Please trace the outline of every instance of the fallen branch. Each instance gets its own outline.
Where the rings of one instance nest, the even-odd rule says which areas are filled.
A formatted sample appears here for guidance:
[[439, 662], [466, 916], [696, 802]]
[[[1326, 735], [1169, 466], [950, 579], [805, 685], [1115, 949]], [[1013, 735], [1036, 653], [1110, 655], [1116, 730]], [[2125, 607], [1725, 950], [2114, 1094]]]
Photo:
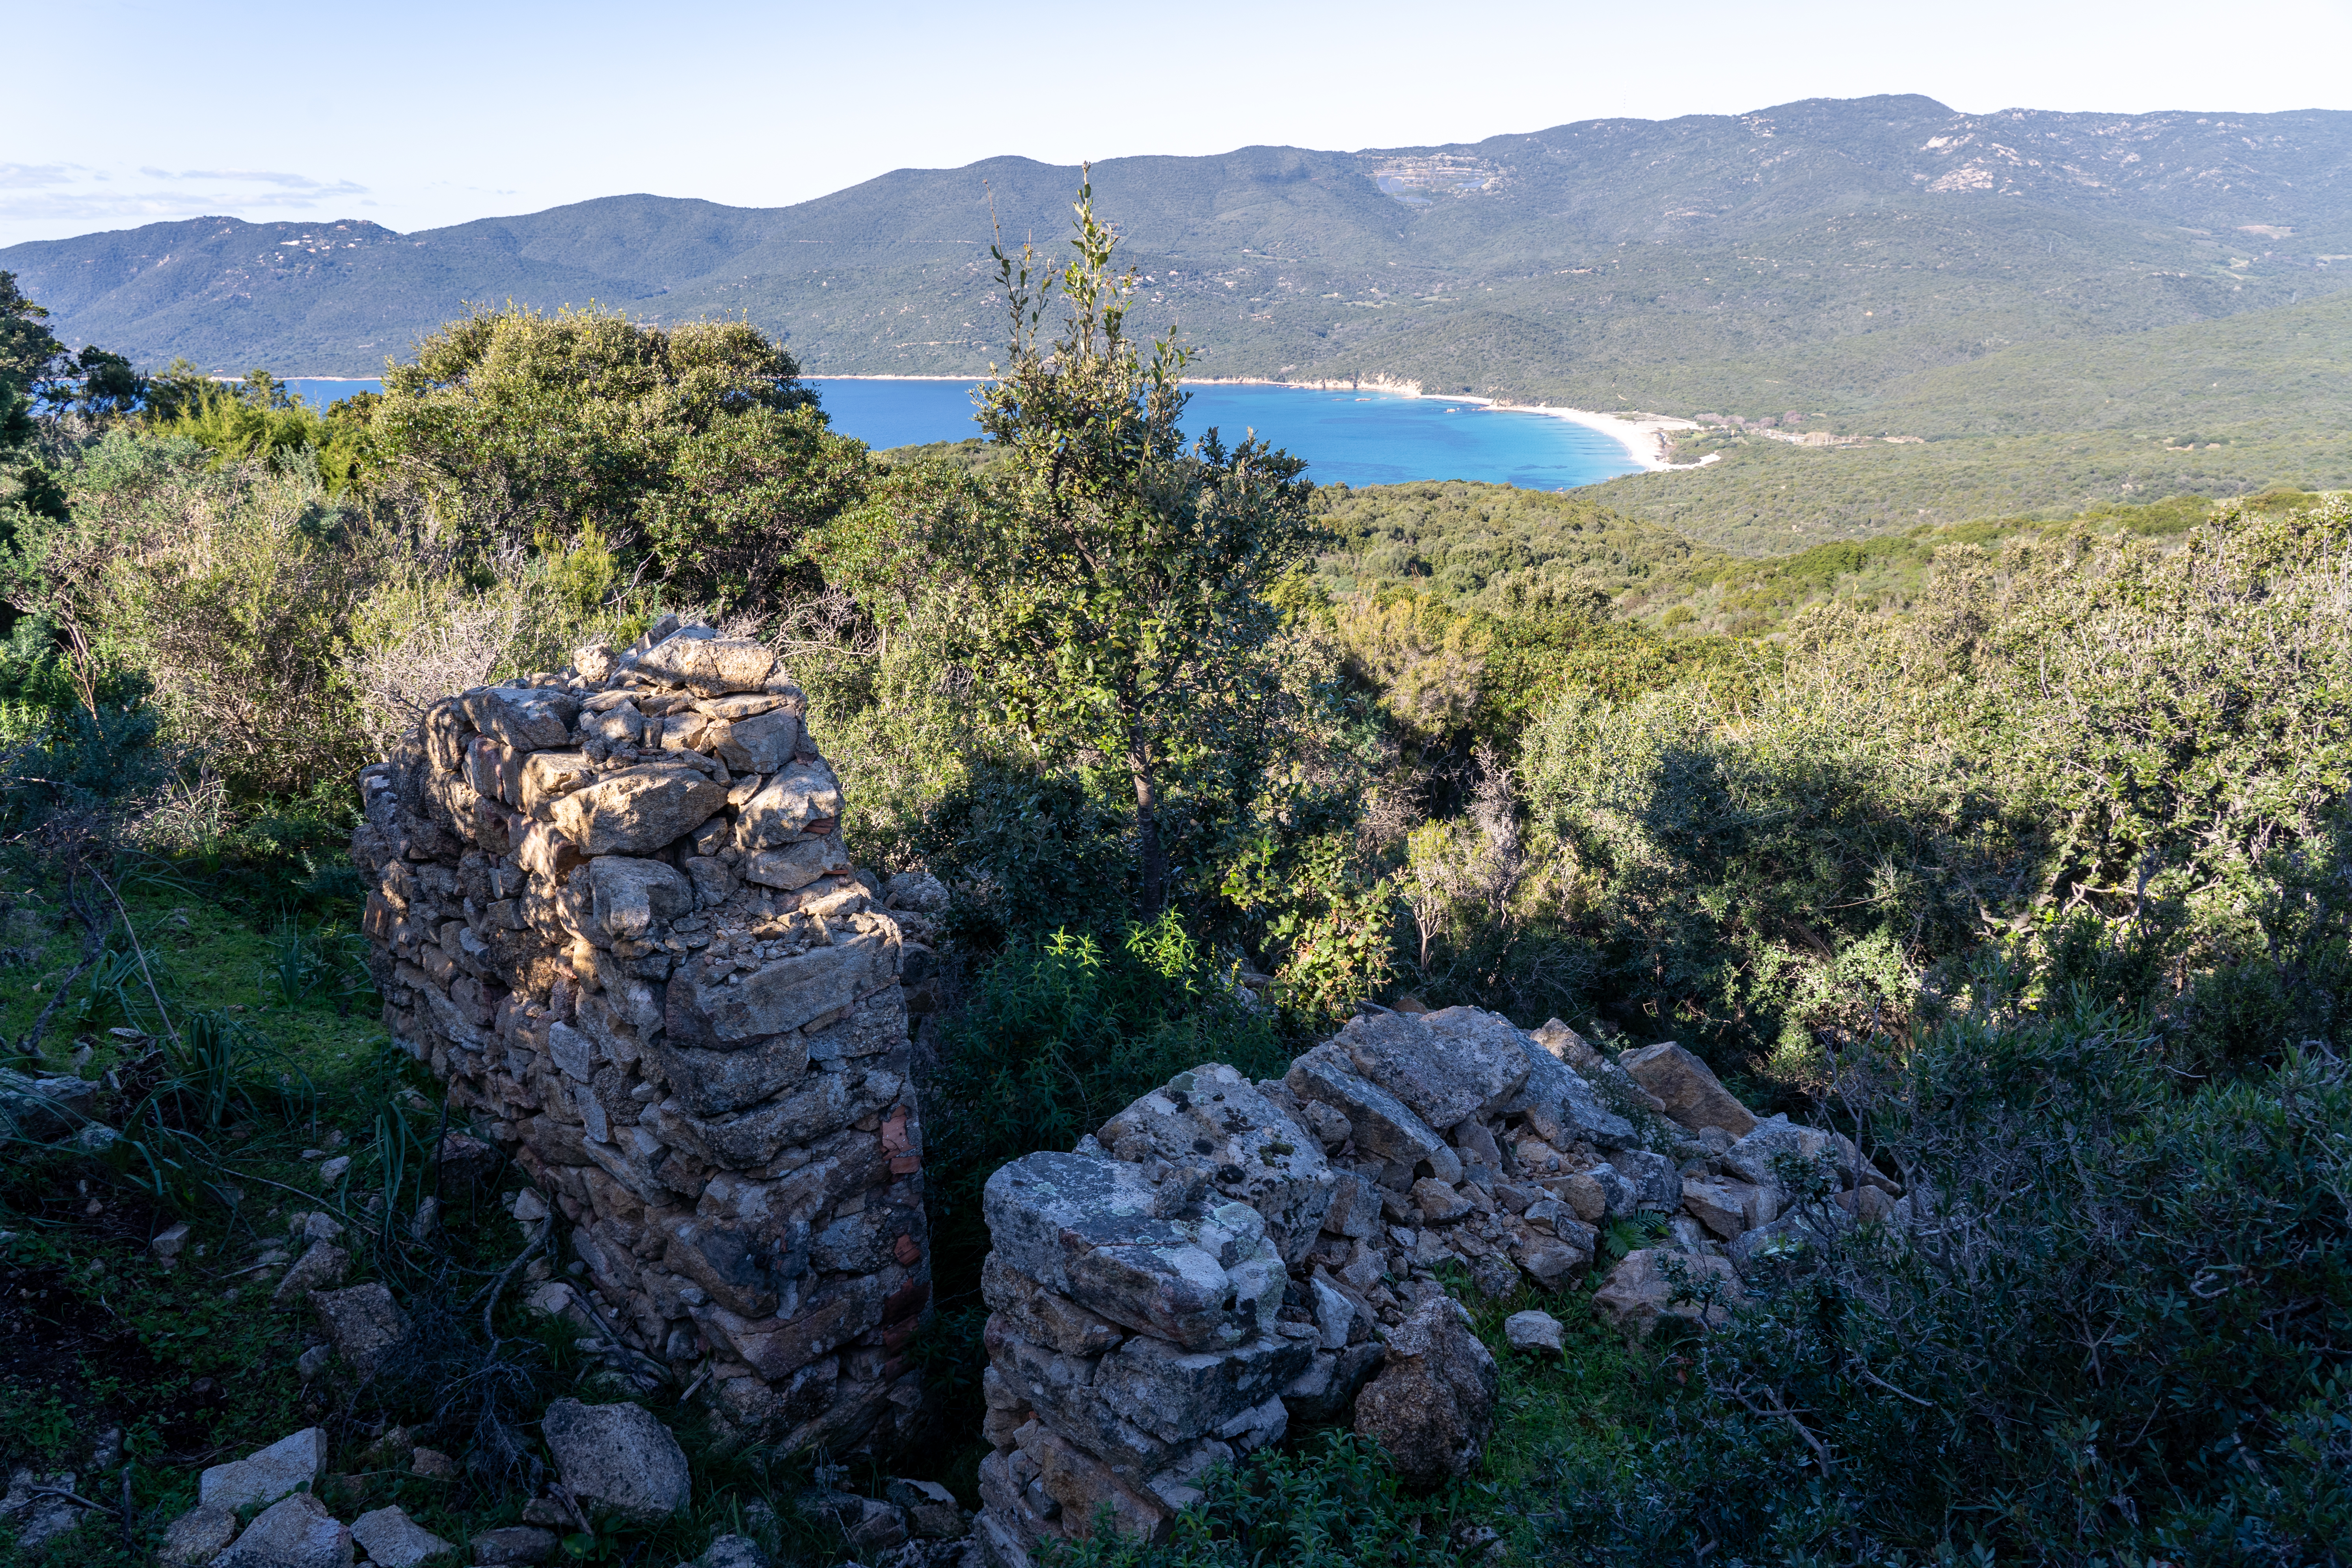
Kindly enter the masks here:
[[520, 1253], [506, 1266], [485, 1289], [486, 1300], [483, 1308], [483, 1323], [493, 1353], [501, 1342], [493, 1327], [493, 1314], [499, 1300], [514, 1274], [536, 1253], [544, 1247], [551, 1233], [553, 1215], [551, 1212], [541, 1218], [540, 1226]]
[[99, 1504], [65, 1489], [50, 1487], [34, 1487], [28, 1489], [27, 1496], [49, 1496], [62, 1498], [83, 1508], [112, 1516], [117, 1511], [108, 1505]]

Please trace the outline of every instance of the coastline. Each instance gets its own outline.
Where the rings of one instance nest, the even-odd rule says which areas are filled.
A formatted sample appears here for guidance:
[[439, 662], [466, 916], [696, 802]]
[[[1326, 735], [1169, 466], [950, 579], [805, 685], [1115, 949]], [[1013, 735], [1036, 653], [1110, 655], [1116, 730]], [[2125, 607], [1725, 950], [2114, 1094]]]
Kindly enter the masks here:
[[1543, 405], [1501, 405], [1502, 408], [1560, 418], [1603, 433], [1623, 445], [1631, 457], [1647, 472], [1686, 471], [1714, 459], [1714, 454], [1693, 464], [1673, 464], [1666, 459], [1673, 432], [1699, 428], [1695, 422], [1643, 413], [1633, 417]]
[[[1705, 465], [1711, 458], [1696, 464], [1675, 465], [1666, 459], [1673, 432], [1699, 428], [1693, 421], [1644, 413], [1629, 416], [1598, 411], [1509, 401], [1465, 394], [1427, 393], [1418, 382], [1379, 375], [1356, 378], [1299, 381], [1265, 377], [1186, 377], [1181, 385], [1255, 385], [1312, 391], [1372, 393], [1417, 398], [1427, 397], [1475, 405], [1490, 412], [1528, 414], [1562, 419], [1601, 434], [1617, 442], [1643, 472], [1686, 471]], [[986, 378], [978, 376], [886, 374], [804, 375], [805, 380], [925, 381], [971, 383]]]
[[1237, 384], [1278, 386], [1304, 390], [1371, 392], [1418, 398], [1427, 397], [1477, 405], [1488, 411], [1531, 414], [1563, 419], [1608, 437], [1622, 447], [1631, 459], [1645, 472], [1686, 471], [1706, 463], [1675, 465], [1665, 458], [1672, 432], [1699, 428], [1696, 422], [1645, 413], [1626, 416], [1535, 403], [1530, 404], [1464, 394], [1427, 393], [1420, 383], [1382, 376], [1352, 379], [1302, 382], [1251, 377], [1189, 378], [1187, 384]]

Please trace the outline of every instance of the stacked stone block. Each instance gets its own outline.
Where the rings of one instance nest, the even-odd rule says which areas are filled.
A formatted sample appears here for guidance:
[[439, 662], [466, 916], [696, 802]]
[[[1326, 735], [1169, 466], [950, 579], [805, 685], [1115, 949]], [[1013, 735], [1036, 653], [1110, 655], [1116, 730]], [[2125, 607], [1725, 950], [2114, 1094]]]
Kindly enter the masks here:
[[[1615, 1266], [1595, 1305], [1641, 1331], [1664, 1314], [1717, 1321], [1739, 1297], [1735, 1268], [1857, 1216], [1906, 1219], [1886, 1180], [1835, 1134], [1753, 1118], [1688, 1053], [1666, 1047], [1612, 1061], [1556, 1020], [1530, 1035], [1494, 1014], [1455, 1007], [1421, 1016], [1370, 1011], [1293, 1061], [1283, 1079], [1254, 1082], [1222, 1064], [1198, 1067], [1130, 1105], [1068, 1153], [1034, 1153], [1000, 1169], [988, 1184], [986, 1428], [979, 1533], [999, 1568], [1022, 1568], [1039, 1543], [1089, 1535], [1101, 1524], [1158, 1539], [1211, 1468], [1280, 1438], [1295, 1425], [1344, 1422], [1381, 1444], [1409, 1482], [1429, 1486], [1475, 1465], [1491, 1416], [1495, 1368], [1449, 1299], [1440, 1271], [1488, 1295], [1570, 1285], [1593, 1267], [1599, 1226], [1644, 1212], [1665, 1219], [1666, 1234]], [[1836, 1202], [1787, 1214], [1781, 1175], [1789, 1157], [1822, 1164]]]
[[919, 915], [889, 909], [843, 845], [839, 784], [804, 727], [805, 702], [763, 646], [667, 620], [629, 648], [583, 647], [572, 668], [460, 693], [437, 704], [387, 762], [367, 770], [354, 856], [373, 882], [364, 919], [390, 1033], [447, 1083], [452, 1105], [491, 1130], [562, 1218], [584, 1276], [574, 1298], [559, 1280], [541, 1292], [541, 1304], [583, 1317], [685, 1381], [699, 1379], [720, 1414], [746, 1431], [797, 1447], [887, 1447], [912, 1425], [921, 1395], [905, 1352], [930, 1298], [920, 1152], [902, 972], [929, 932]]
[[1105, 1517], [1123, 1532], [1161, 1534], [1208, 1469], [1282, 1437], [1292, 1423], [1341, 1420], [1383, 1357], [1383, 1341], [1444, 1292], [1433, 1273], [1439, 1262], [1466, 1265], [1497, 1289], [1522, 1277], [1554, 1285], [1590, 1267], [1595, 1233], [1559, 1196], [1562, 1181], [1636, 1142], [1633, 1126], [1537, 1042], [1496, 1016], [1458, 1007], [1423, 1016], [1369, 1013], [1297, 1060], [1284, 1079], [1254, 1083], [1229, 1066], [1204, 1065], [1130, 1105], [1069, 1154], [1035, 1153], [998, 1171], [985, 1193], [992, 1250], [982, 1279], [989, 1317], [983, 1534], [1001, 1563], [1021, 1562], [1038, 1541], [1085, 1536]]

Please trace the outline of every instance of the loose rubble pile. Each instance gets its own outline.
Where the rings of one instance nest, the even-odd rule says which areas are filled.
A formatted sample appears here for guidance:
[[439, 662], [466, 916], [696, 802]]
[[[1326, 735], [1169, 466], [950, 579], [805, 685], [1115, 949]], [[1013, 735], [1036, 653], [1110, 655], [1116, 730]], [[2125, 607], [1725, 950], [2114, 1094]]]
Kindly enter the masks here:
[[[1777, 1118], [1759, 1123], [1694, 1056], [1669, 1043], [1611, 1059], [1556, 1020], [1530, 1036], [1496, 1015], [1457, 1007], [1417, 1016], [1370, 1010], [1293, 1062], [1283, 1079], [1253, 1082], [1230, 1067], [1204, 1064], [1134, 1102], [1068, 1153], [1034, 1153], [998, 1170], [986, 1186], [986, 1438], [978, 1535], [1001, 1568], [1023, 1568], [1037, 1542], [1089, 1536], [1098, 1524], [1160, 1539], [1209, 1468], [1282, 1437], [1292, 1424], [1346, 1423], [1381, 1444], [1410, 1484], [1431, 1487], [1475, 1466], [1491, 1426], [1497, 1371], [1437, 1273], [1458, 1268], [1486, 1296], [1578, 1282], [1594, 1268], [1604, 1225], [1646, 1214], [1669, 1217], [1664, 1234], [1612, 1266], [1594, 1303], [1630, 1329], [1646, 1332], [1662, 1315], [1717, 1321], [1739, 1298], [1739, 1270], [1804, 1240], [1824, 1205], [1792, 1209], [1790, 1178], [1813, 1164], [1838, 1215], [1906, 1221], [1908, 1203], [1843, 1139]], [[1558, 1349], [1560, 1324], [1544, 1313], [1513, 1319], [1513, 1345]]]
[[[170, 1524], [156, 1557], [163, 1568], [442, 1568], [460, 1561], [460, 1548], [421, 1526], [397, 1505], [367, 1510], [344, 1524], [328, 1500], [345, 1493], [352, 1476], [329, 1472], [329, 1436], [314, 1426], [200, 1475], [198, 1504]], [[672, 1519], [690, 1505], [689, 1464], [675, 1438], [654, 1415], [634, 1403], [590, 1405], [562, 1398], [549, 1405], [543, 1423], [555, 1478], [523, 1507], [521, 1522], [478, 1530], [465, 1542], [464, 1559], [483, 1568], [565, 1562], [564, 1539], [590, 1529], [591, 1520], [618, 1518], [644, 1526]], [[846, 1545], [876, 1568], [980, 1568], [980, 1552], [969, 1534], [969, 1519], [945, 1489], [932, 1482], [892, 1479], [878, 1497], [863, 1497], [822, 1484], [799, 1500], [802, 1510], [838, 1526]], [[396, 1428], [343, 1458], [353, 1469], [446, 1477], [455, 1470], [446, 1456], [414, 1445]], [[749, 1536], [721, 1533], [687, 1568], [773, 1568], [769, 1555]], [[746, 1522], [762, 1530], [777, 1523], [767, 1504], [756, 1501], [745, 1510]], [[38, 1499], [36, 1486], [21, 1473], [7, 1496]], [[73, 1505], [58, 1504], [68, 1516], [49, 1534], [73, 1527]], [[839, 1479], [835, 1466], [822, 1479]]]
[[904, 1352], [930, 1296], [919, 1120], [910, 1081], [906, 975], [920, 971], [929, 925], [852, 865], [840, 833], [841, 789], [803, 722], [805, 702], [764, 647], [667, 618], [629, 648], [583, 647], [571, 668], [460, 693], [436, 705], [391, 759], [366, 771], [354, 855], [373, 884], [364, 916], [389, 1032], [448, 1083], [450, 1104], [492, 1133], [537, 1184], [525, 1202], [566, 1221], [583, 1281], [545, 1280], [532, 1299], [707, 1386], [719, 1413], [743, 1429], [795, 1447], [887, 1446], [912, 1422], [922, 1397]]

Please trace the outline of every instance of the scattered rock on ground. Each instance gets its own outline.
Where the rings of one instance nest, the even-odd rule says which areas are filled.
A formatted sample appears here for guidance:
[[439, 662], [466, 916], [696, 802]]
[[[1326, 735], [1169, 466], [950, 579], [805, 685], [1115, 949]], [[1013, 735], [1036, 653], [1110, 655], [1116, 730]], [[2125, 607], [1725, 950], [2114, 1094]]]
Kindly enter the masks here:
[[405, 1342], [412, 1331], [410, 1321], [382, 1282], [372, 1282], [344, 1289], [315, 1293], [311, 1301], [327, 1333], [342, 1359], [365, 1376], [373, 1373], [386, 1354]]
[[464, 1132], [453, 1131], [445, 1133], [438, 1145], [437, 1163], [444, 1185], [466, 1188], [486, 1184], [495, 1175], [501, 1159], [496, 1148]]
[[308, 1485], [323, 1470], [327, 1454], [327, 1438], [323, 1428], [310, 1427], [289, 1436], [239, 1460], [205, 1469], [199, 1479], [200, 1502], [237, 1511], [271, 1503]]
[[867, 1568], [994, 1568], [996, 1560], [989, 1556], [976, 1537], [954, 1541], [915, 1540], [892, 1551], [872, 1556], [867, 1562]]
[[950, 1539], [965, 1535], [969, 1522], [952, 1493], [938, 1482], [892, 1478], [884, 1489], [887, 1500], [904, 1510], [909, 1533], [919, 1538]]
[[517, 1525], [490, 1530], [474, 1535], [469, 1542], [476, 1568], [508, 1568], [547, 1562], [556, 1554], [561, 1542], [551, 1531], [536, 1527]]
[[307, 1493], [298, 1492], [278, 1500], [256, 1517], [226, 1552], [214, 1560], [212, 1568], [352, 1568], [354, 1560], [352, 1532], [335, 1519], [322, 1502]]
[[739, 1534], [725, 1534], [714, 1538], [701, 1555], [695, 1560], [692, 1568], [772, 1568], [771, 1559], [756, 1542]]
[[[1733, 1264], [1724, 1258], [1658, 1248], [1646, 1248], [1629, 1253], [1593, 1297], [1594, 1305], [1617, 1323], [1647, 1335], [1662, 1315], [1698, 1321], [1703, 1311], [1709, 1327], [1727, 1321], [1730, 1307], [1743, 1300]], [[1703, 1307], [1699, 1299], [1713, 1289], [1714, 1301]], [[1677, 1300], [1687, 1290], [1694, 1299]]]
[[82, 1124], [93, 1108], [100, 1085], [74, 1075], [37, 1077], [0, 1068], [0, 1127], [12, 1126], [24, 1136], [38, 1139], [62, 1136]]
[[889, 1550], [908, 1541], [910, 1532], [904, 1510], [891, 1502], [845, 1492], [824, 1490], [809, 1493], [802, 1501], [803, 1511], [838, 1528], [851, 1551], [862, 1559]]
[[1476, 1465], [1492, 1427], [1499, 1381], [1494, 1359], [1471, 1332], [1459, 1306], [1442, 1298], [1425, 1303], [1389, 1335], [1386, 1365], [1358, 1397], [1355, 1431], [1380, 1442], [1407, 1485], [1426, 1489], [1464, 1475]]
[[572, 1399], [558, 1399], [547, 1408], [542, 1428], [563, 1483], [575, 1499], [598, 1503], [641, 1523], [657, 1521], [687, 1506], [691, 1492], [688, 1463], [673, 1435], [652, 1413], [634, 1404], [585, 1405]]
[[454, 1545], [415, 1523], [400, 1507], [391, 1506], [362, 1514], [351, 1526], [352, 1538], [377, 1568], [415, 1568], [436, 1555], [455, 1552]]
[[454, 1477], [457, 1472], [457, 1467], [454, 1459], [441, 1451], [420, 1446], [413, 1450], [410, 1462], [411, 1473], [426, 1479], [445, 1479]]
[[12, 1473], [5, 1498], [0, 1500], [0, 1518], [16, 1521], [16, 1546], [21, 1552], [30, 1552], [53, 1539], [75, 1529], [85, 1510], [68, 1499], [36, 1492], [37, 1487], [69, 1491], [75, 1489], [78, 1478], [71, 1471], [43, 1477], [21, 1466]]
[[1645, 1089], [1664, 1104], [1667, 1117], [1694, 1132], [1710, 1127], [1720, 1128], [1738, 1139], [1757, 1126], [1757, 1117], [1724, 1088], [1707, 1065], [1677, 1043], [1669, 1041], [1622, 1053], [1618, 1063]]
[[279, 1282], [272, 1296], [273, 1304], [280, 1306], [299, 1305], [312, 1291], [330, 1289], [340, 1284], [349, 1267], [349, 1253], [323, 1239], [313, 1241]]
[[1531, 1310], [1512, 1314], [1504, 1324], [1507, 1341], [1514, 1350], [1559, 1352], [1562, 1347], [1563, 1324], [1545, 1311]]
[[214, 1560], [237, 1534], [237, 1521], [233, 1510], [215, 1504], [201, 1504], [180, 1516], [169, 1526], [158, 1552], [158, 1561], [165, 1568], [201, 1568]]

